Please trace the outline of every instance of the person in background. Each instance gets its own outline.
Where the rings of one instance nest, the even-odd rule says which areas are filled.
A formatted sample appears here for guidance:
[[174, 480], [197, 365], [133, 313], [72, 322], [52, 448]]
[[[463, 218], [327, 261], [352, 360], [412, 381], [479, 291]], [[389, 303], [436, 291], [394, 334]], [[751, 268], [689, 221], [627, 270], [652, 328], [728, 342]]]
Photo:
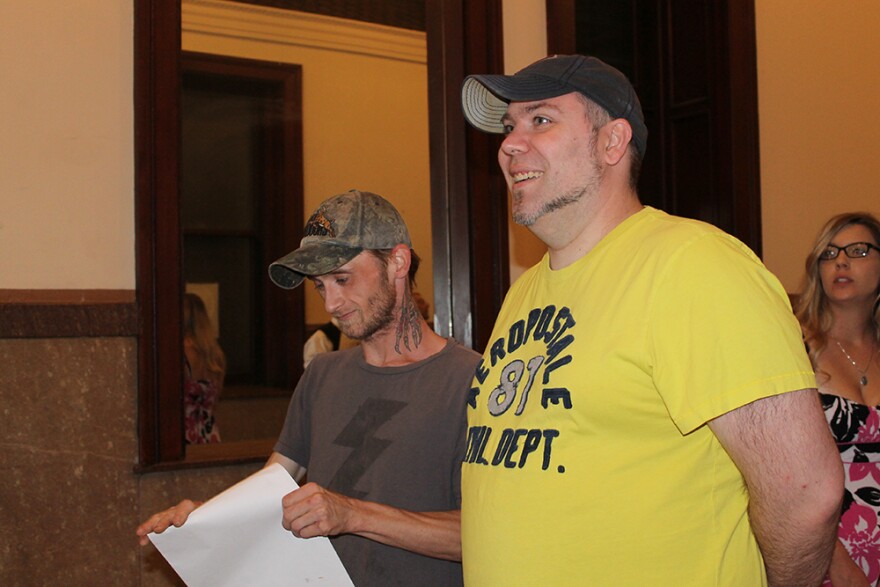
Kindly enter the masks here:
[[350, 338], [344, 335], [339, 327], [338, 319], [332, 317], [331, 320], [318, 327], [312, 335], [308, 338], [303, 347], [303, 355], [304, 369], [308, 366], [316, 355], [329, 352], [351, 348], [357, 345], [357, 341]]
[[185, 439], [188, 444], [201, 444], [221, 441], [219, 428], [215, 419], [214, 411], [223, 387], [226, 369], [226, 360], [225, 355], [217, 340], [217, 335], [201, 298], [195, 294], [185, 293], [183, 305], [184, 327], [184, 337], [183, 341], [185, 361], [184, 403]]
[[826, 585], [840, 587], [877, 585], [880, 574], [880, 415], [880, 364], [877, 357], [880, 349], [880, 221], [869, 213], [855, 212], [834, 216], [824, 226], [806, 260], [806, 281], [796, 303], [796, 311], [815, 372], [823, 408], [844, 465], [845, 483], [843, 510]]
[[[348, 350], [317, 355], [305, 371], [292, 396], [285, 424], [268, 464], [279, 463], [300, 483], [308, 473], [309, 482], [282, 499], [282, 526], [300, 537], [328, 536], [357, 587], [398, 585], [428, 587], [461, 586], [460, 469], [464, 453], [466, 396], [479, 355], [451, 339], [441, 337], [427, 327], [411, 295], [419, 260], [412, 248], [408, 229], [396, 209], [379, 195], [353, 190], [324, 201], [310, 217], [299, 248], [270, 265], [270, 278], [279, 286], [291, 290], [310, 278], [345, 335], [360, 341], [360, 345]], [[153, 516], [136, 530], [142, 544], [148, 543], [147, 534], [183, 524], [196, 504], [188, 500]]]
[[546, 244], [549, 252], [509, 289], [475, 377], [468, 410], [468, 448], [462, 470], [462, 546], [466, 584], [473, 587], [507, 585], [798, 586], [818, 586], [829, 565], [842, 492], [842, 466], [824, 420], [800, 331], [782, 285], [740, 241], [708, 224], [673, 216], [641, 204], [636, 188], [649, 134], [635, 90], [623, 74], [595, 57], [574, 55], [546, 57], [513, 75], [470, 75], [462, 85], [465, 118], [478, 129], [504, 135], [497, 157], [512, 196], [512, 215]]

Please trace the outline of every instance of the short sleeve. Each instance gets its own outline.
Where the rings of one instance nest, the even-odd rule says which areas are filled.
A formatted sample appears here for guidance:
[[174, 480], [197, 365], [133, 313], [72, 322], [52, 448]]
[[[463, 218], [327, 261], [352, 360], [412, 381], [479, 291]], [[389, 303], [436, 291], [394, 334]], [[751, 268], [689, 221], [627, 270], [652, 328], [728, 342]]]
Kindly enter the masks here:
[[307, 469], [310, 457], [310, 417], [308, 391], [309, 387], [307, 382], [309, 370], [301, 377], [292, 395], [282, 430], [274, 447], [275, 451], [292, 460]]
[[668, 254], [668, 262], [653, 293], [650, 332], [655, 384], [673, 420], [682, 433], [690, 432], [714, 418], [758, 399], [814, 386], [814, 377], [804, 348], [798, 323], [791, 310], [787, 295], [779, 282], [744, 244], [721, 232], [708, 232], [695, 237]]

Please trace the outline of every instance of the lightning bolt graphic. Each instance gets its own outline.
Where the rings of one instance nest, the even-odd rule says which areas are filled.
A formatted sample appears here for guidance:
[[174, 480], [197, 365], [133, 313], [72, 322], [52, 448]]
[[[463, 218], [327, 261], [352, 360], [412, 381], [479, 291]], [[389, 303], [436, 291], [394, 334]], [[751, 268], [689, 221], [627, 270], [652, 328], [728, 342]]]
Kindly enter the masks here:
[[337, 445], [354, 449], [337, 471], [327, 486], [332, 489], [344, 488], [346, 494], [356, 498], [363, 498], [367, 492], [355, 490], [355, 486], [372, 464], [391, 443], [391, 441], [374, 437], [376, 431], [407, 405], [405, 402], [370, 398], [363, 404], [333, 442]]

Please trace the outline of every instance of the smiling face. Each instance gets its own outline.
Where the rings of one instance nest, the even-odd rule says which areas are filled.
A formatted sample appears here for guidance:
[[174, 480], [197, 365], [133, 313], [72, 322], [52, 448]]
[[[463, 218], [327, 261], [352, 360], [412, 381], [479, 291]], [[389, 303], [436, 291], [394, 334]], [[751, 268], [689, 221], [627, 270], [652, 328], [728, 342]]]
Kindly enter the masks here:
[[498, 158], [512, 195], [513, 221], [526, 226], [531, 226], [547, 215], [597, 194], [605, 169], [596, 154], [597, 131], [589, 117], [584, 99], [573, 93], [546, 100], [530, 102], [512, 102], [502, 120], [507, 134], [499, 149]]
[[397, 297], [393, 279], [386, 264], [366, 250], [335, 271], [327, 274], [311, 278], [324, 301], [326, 311], [338, 320], [340, 329], [347, 337], [357, 340], [368, 340], [377, 334], [390, 328], [394, 320]]
[[[866, 257], [851, 259], [841, 250], [836, 258], [831, 260], [819, 261], [819, 273], [824, 291], [830, 303], [866, 299], [873, 303], [880, 284], [880, 252], [871, 249]], [[831, 240], [830, 244], [841, 248], [856, 242], [866, 242], [874, 245], [878, 245], [870, 229], [860, 224], [850, 224], [839, 230]]]

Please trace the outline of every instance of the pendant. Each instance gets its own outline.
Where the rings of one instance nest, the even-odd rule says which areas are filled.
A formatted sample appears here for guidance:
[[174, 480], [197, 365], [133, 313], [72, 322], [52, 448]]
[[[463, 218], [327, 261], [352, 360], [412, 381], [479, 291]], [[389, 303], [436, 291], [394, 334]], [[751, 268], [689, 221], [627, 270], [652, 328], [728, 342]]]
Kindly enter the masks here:
[[864, 374], [859, 381], [861, 386], [866, 386], [868, 382], [867, 378]]

